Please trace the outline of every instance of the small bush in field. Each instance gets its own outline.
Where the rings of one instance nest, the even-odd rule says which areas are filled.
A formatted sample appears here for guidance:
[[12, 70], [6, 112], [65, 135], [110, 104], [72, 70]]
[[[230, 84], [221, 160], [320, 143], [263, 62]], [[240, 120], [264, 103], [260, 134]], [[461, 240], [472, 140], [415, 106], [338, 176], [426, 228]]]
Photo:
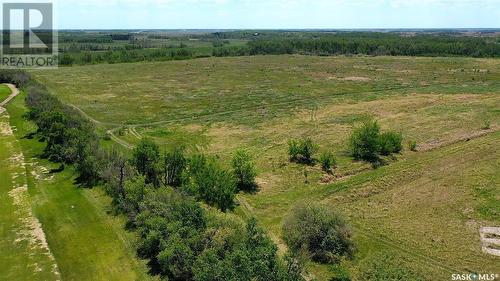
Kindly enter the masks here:
[[386, 156], [395, 153], [397, 153], [401, 152], [402, 148], [402, 142], [403, 138], [401, 133], [391, 132], [385, 132], [387, 133], [382, 133], [379, 138], [380, 152], [380, 154]]
[[306, 138], [298, 140], [293, 140], [289, 141], [289, 152], [290, 160], [306, 164], [312, 164], [314, 161], [314, 155], [318, 150], [318, 146], [309, 138]]
[[332, 170], [336, 168], [336, 164], [337, 164], [336, 160], [332, 152], [323, 152], [320, 158], [320, 162], [323, 170], [328, 173], [332, 173]]
[[283, 227], [283, 238], [292, 254], [297, 255], [306, 254], [314, 261], [322, 263], [336, 263], [343, 257], [352, 258], [355, 248], [351, 237], [351, 233], [350, 229], [342, 217], [331, 209], [317, 203], [311, 202], [307, 202], [295, 206], [285, 220]]
[[367, 120], [359, 127], [354, 130], [350, 138], [350, 153], [355, 159], [368, 161], [374, 163], [380, 163], [380, 155], [387, 156], [392, 154], [401, 152], [403, 148], [402, 141], [403, 141], [403, 137], [401, 133], [391, 131], [382, 133], [380, 131], [380, 127], [376, 120]]
[[366, 121], [359, 127], [354, 130], [350, 138], [350, 152], [353, 157], [358, 160], [363, 160], [371, 162], [376, 162], [379, 158], [378, 154], [380, 150], [380, 143], [379, 139], [380, 135], [380, 127], [375, 119]]

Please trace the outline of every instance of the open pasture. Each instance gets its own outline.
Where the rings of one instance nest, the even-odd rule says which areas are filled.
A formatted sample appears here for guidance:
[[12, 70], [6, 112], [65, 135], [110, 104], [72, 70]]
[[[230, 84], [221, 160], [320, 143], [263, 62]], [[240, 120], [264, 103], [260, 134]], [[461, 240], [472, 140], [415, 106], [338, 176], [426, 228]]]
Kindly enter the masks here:
[[[76, 106], [97, 122], [99, 128], [113, 131], [122, 142], [132, 146], [143, 137], [149, 137], [165, 147], [175, 143], [186, 144], [192, 149], [219, 155], [226, 163], [235, 149], [246, 148], [255, 156], [258, 170], [259, 194], [241, 194], [236, 212], [242, 216], [255, 216], [283, 250], [280, 236], [282, 220], [294, 203], [308, 198], [323, 202], [345, 214], [351, 222], [359, 250], [355, 260], [346, 262], [355, 274], [357, 266], [376, 252], [396, 253], [427, 279], [448, 280], [452, 273], [483, 270], [497, 270], [498, 259], [481, 253], [479, 227], [500, 224], [499, 176], [498, 128], [500, 119], [500, 61], [495, 59], [378, 57], [257, 56], [230, 58], [211, 58], [183, 61], [84, 66], [32, 73], [65, 102]], [[355, 124], [369, 117], [377, 118], [383, 129], [401, 131], [406, 141], [417, 141], [417, 152], [406, 151], [392, 159], [387, 159], [388, 165], [374, 170], [369, 164], [354, 161], [347, 154], [348, 138]], [[287, 140], [309, 135], [324, 150], [333, 150], [339, 165], [334, 177], [327, 176], [317, 167], [306, 167], [289, 163], [287, 156]], [[331, 267], [310, 264], [308, 268], [319, 280], [327, 280], [335, 270]]]

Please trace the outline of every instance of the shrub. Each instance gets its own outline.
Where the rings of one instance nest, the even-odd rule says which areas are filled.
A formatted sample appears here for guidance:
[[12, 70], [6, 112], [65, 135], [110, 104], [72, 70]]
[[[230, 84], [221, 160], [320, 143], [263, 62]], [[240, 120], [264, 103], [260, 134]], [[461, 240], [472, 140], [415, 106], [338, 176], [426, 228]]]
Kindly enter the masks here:
[[91, 147], [85, 147], [82, 152], [79, 153], [81, 156], [75, 164], [75, 168], [79, 175], [76, 180], [76, 182], [83, 186], [87, 187], [91, 187], [97, 185], [100, 180], [100, 173], [99, 160], [96, 154], [95, 155], [96, 151], [100, 151], [95, 147], [93, 147], [93, 152]]
[[417, 150], [417, 145], [416, 141], [412, 140], [408, 142], [408, 147], [410, 151], [416, 152]]
[[323, 170], [326, 172], [331, 173], [332, 171], [332, 169], [336, 168], [336, 160], [332, 152], [323, 152], [320, 158], [320, 162]]
[[376, 120], [367, 120], [359, 127], [354, 130], [350, 138], [350, 153], [355, 159], [368, 161], [374, 163], [380, 163], [380, 155], [387, 156], [392, 154], [401, 152], [403, 148], [402, 144], [403, 138], [402, 134], [391, 131], [382, 133], [380, 131], [380, 127]]
[[128, 215], [130, 220], [134, 222], [135, 218], [140, 211], [140, 205], [143, 200], [148, 189], [152, 189], [152, 186], [146, 184], [144, 176], [138, 176], [127, 180], [124, 184], [124, 191], [123, 189], [124, 196], [121, 200], [121, 207]]
[[308, 138], [306, 138], [299, 140], [293, 140], [289, 141], [289, 155], [291, 161], [296, 161], [300, 163], [308, 164], [312, 164], [314, 161], [314, 155], [318, 150], [318, 146], [313, 143], [312, 139]]
[[327, 208], [316, 203], [309, 202], [295, 206], [285, 221], [283, 228], [283, 239], [288, 246], [292, 253], [296, 255], [303, 254], [309, 255], [313, 261], [324, 263], [336, 263], [342, 256], [351, 257], [354, 251], [354, 246], [351, 237], [351, 232], [346, 223], [341, 216]]
[[237, 150], [234, 155], [232, 161], [233, 172], [236, 178], [238, 187], [240, 190], [249, 191], [254, 191], [257, 189], [257, 185], [255, 181], [256, 173], [254, 164], [252, 158], [250, 154], [244, 150]]
[[355, 129], [352, 134], [350, 138], [350, 150], [351, 154], [355, 159], [359, 160], [363, 160], [371, 162], [375, 162], [379, 160], [378, 154], [380, 150], [380, 144], [379, 140], [380, 132], [380, 127], [376, 120], [368, 120], [363, 123], [363, 125]]
[[402, 148], [402, 140], [403, 138], [401, 133], [391, 132], [386, 132], [381, 134], [379, 138], [380, 152], [381, 155], [387, 156], [393, 153], [397, 153], [401, 152]]
[[205, 233], [207, 242], [206, 247], [202, 253], [197, 257], [197, 260], [193, 267], [194, 276], [193, 280], [200, 281], [225, 280], [252, 280], [299, 281], [304, 280], [300, 275], [301, 270], [300, 265], [293, 263], [293, 260], [288, 258], [283, 262], [279, 257], [277, 253], [277, 247], [267, 235], [263, 229], [258, 226], [255, 219], [251, 219], [246, 223], [246, 227], [240, 223], [226, 217], [222, 218], [210, 225], [208, 231]]
[[177, 233], [172, 233], [172, 236], [168, 238], [162, 246], [166, 247], [157, 256], [159, 267], [162, 273], [170, 277], [175, 280], [188, 280], [192, 279], [192, 266], [195, 261], [195, 253], [188, 243], [188, 239], [184, 239]]

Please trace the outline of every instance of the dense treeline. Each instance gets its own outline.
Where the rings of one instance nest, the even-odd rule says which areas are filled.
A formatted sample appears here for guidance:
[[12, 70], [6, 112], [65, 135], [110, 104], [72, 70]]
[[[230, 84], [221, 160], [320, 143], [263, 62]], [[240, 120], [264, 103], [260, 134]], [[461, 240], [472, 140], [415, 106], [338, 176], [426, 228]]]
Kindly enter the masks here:
[[276, 38], [254, 39], [241, 49], [232, 48], [214, 51], [214, 56], [230, 56], [243, 54], [250, 55], [283, 54], [339, 55], [355, 55], [359, 54], [368, 55], [413, 56], [460, 56], [483, 57], [500, 57], [500, 44], [492, 38], [471, 37], [444, 35], [429, 35], [403, 36], [397, 34], [365, 33], [340, 33], [342, 34], [316, 36], [298, 37], [293, 38], [278, 36]]
[[[61, 49], [62, 54], [59, 59], [60, 65], [66, 66], [76, 64], [119, 63], [150, 61], [183, 60], [211, 56], [219, 57], [236, 56], [294, 54], [315, 55], [366, 55], [377, 56], [381, 55], [398, 56], [455, 56], [478, 57], [500, 57], [500, 39], [496, 37], [466, 36], [455, 33], [417, 34], [382, 33], [372, 32], [343, 32], [339, 33], [319, 32], [290, 32], [270, 31], [262, 32], [241, 31], [237, 32], [220, 32], [209, 34], [193, 36], [197, 39], [212, 42], [212, 47], [189, 47], [183, 43], [179, 45], [153, 44], [147, 39], [136, 38], [125, 34], [106, 35], [98, 34], [93, 38], [89, 35], [74, 35], [73, 40], [70, 34], [65, 36], [64, 42], [73, 43]], [[248, 44], [240, 46], [228, 46], [228, 39], [246, 40]], [[109, 44], [118, 39], [123, 40], [117, 45]]]
[[286, 281], [303, 280], [299, 264], [292, 257], [282, 258], [277, 255], [277, 247], [253, 219], [243, 222], [235, 216], [223, 212], [234, 208], [236, 192], [255, 186], [255, 173], [251, 156], [243, 151], [236, 152], [231, 169], [225, 169], [216, 158], [199, 154], [189, 155], [182, 146], [162, 152], [154, 142], [144, 139], [134, 150], [130, 158], [114, 149], [102, 149], [92, 124], [72, 108], [65, 105], [49, 93], [45, 87], [35, 81], [26, 73], [17, 71], [0, 71], [0, 82], [14, 83], [27, 93], [26, 102], [29, 110], [24, 117], [35, 123], [39, 129], [30, 137], [37, 137], [46, 143], [43, 155], [54, 162], [65, 164], [75, 164], [79, 182], [88, 187], [102, 184], [112, 200], [114, 209], [128, 217], [128, 228], [136, 231], [139, 237], [137, 255], [149, 261], [151, 273], [168, 280], [282, 280]]
[[113, 50], [103, 51], [64, 52], [59, 57], [59, 64], [62, 66], [70, 66], [74, 64], [82, 65], [89, 64], [110, 63], [108, 64], [121, 63], [126, 63], [146, 61], [157, 61], [180, 60], [190, 59], [198, 57], [204, 57], [209, 56], [209, 53], [187, 48], [166, 48], [148, 49], [128, 47], [121, 47]]
[[67, 43], [71, 42], [76, 43], [113, 43], [113, 39], [111, 35], [107, 34], [91, 34], [76, 32], [71, 32], [67, 33], [61, 33], [59, 36], [59, 42], [62, 43]]
[[[136, 50], [146, 48], [141, 44], [124, 44], [120, 45], [106, 44], [81, 43], [80, 43], [72, 43], [68, 45], [63, 47], [59, 46], [59, 52], [64, 53], [78, 53], [86, 51], [111, 51], [132, 50]], [[167, 46], [162, 46], [165, 47]]]

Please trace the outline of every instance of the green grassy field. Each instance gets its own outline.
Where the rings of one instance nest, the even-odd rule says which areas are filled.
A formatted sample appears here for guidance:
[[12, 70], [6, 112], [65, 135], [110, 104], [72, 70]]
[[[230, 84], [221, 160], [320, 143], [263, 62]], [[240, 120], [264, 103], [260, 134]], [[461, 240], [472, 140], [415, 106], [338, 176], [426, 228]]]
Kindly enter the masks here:
[[0, 116], [0, 238], [0, 243], [0, 280], [57, 280], [59, 276], [57, 265], [46, 243], [45, 237], [38, 220], [31, 211], [31, 199], [28, 193], [28, 182], [22, 150], [13, 133], [9, 123], [9, 116], [5, 113]]
[[6, 85], [0, 85], [0, 101], [4, 101], [11, 93], [10, 87], [9, 89]]
[[[5, 259], [7, 263], [1, 262], [3, 275], [3, 267], [7, 268], [9, 280], [149, 280], [146, 265], [135, 257], [134, 235], [123, 230], [124, 219], [108, 214], [110, 203], [108, 197], [104, 195], [100, 188], [90, 190], [78, 188], [74, 185], [75, 173], [69, 166], [62, 173], [50, 174], [50, 169], [56, 169], [56, 165], [38, 158], [44, 144], [35, 139], [28, 139], [23, 137], [35, 129], [33, 125], [23, 119], [22, 115], [26, 110], [24, 104], [24, 93], [9, 104], [10, 124], [15, 130], [9, 141], [14, 144], [17, 152], [2, 149], [2, 163], [4, 153], [7, 158], [14, 153], [23, 153], [25, 162], [17, 173], [25, 175], [26, 193], [28, 208], [41, 224], [45, 233], [47, 245], [53, 255], [60, 277], [54, 278], [50, 270], [46, 270], [50, 262], [40, 258], [40, 261], [28, 261], [31, 263], [35, 262], [40, 266], [39, 276], [32, 275], [32, 265], [19, 267], [29, 263], [19, 259], [26, 257], [32, 259], [38, 258], [37, 252], [22, 254], [20, 245], [15, 249], [2, 242], [1, 253], [12, 253], [6, 256], [2, 254], [2, 260]], [[12, 211], [8, 205], [2, 204], [2, 223], [16, 218], [8, 211]], [[7, 199], [4, 190], [9, 186], [2, 186], [2, 201]], [[10, 229], [2, 227], [2, 237], [9, 237], [6, 232]], [[10, 184], [10, 180], [1, 180], [1, 184]], [[13, 172], [2, 168], [0, 173]], [[1, 146], [10, 144], [2, 140]]]
[[[448, 58], [268, 56], [267, 56], [230, 58], [212, 58], [182, 61], [75, 67], [32, 73], [64, 101], [77, 107], [97, 121], [101, 130], [112, 129], [120, 140], [132, 146], [143, 137], [150, 137], [163, 146], [178, 143], [188, 144], [193, 149], [215, 154], [227, 163], [233, 151], [241, 147], [246, 148], [255, 155], [259, 172], [258, 181], [261, 191], [254, 195], [240, 195], [236, 213], [242, 216], [255, 216], [284, 251], [280, 233], [282, 220], [294, 203], [306, 199], [321, 201], [345, 214], [353, 226], [358, 252], [355, 259], [346, 263], [355, 277], [359, 264], [377, 252], [386, 252], [399, 257], [429, 280], [448, 280], [452, 273], [464, 273], [468, 271], [488, 272], [498, 269], [498, 259], [482, 254], [478, 230], [480, 226], [499, 226], [500, 220], [499, 176], [498, 128], [500, 120], [500, 61], [495, 59]], [[404, 151], [384, 167], [374, 170], [368, 164], [354, 161], [346, 154], [348, 137], [354, 125], [370, 116], [378, 119], [383, 129], [390, 129], [402, 132], [406, 141], [413, 140], [418, 143], [418, 152]], [[302, 136], [310, 136], [325, 150], [332, 150], [340, 163], [335, 177], [328, 177], [317, 167], [308, 167], [309, 184], [305, 184], [304, 167], [289, 163], [287, 157], [287, 140]], [[329, 266], [308, 264], [309, 271], [320, 280], [328, 280], [335, 270]], [[122, 136], [117, 133], [119, 128], [124, 128]]]

